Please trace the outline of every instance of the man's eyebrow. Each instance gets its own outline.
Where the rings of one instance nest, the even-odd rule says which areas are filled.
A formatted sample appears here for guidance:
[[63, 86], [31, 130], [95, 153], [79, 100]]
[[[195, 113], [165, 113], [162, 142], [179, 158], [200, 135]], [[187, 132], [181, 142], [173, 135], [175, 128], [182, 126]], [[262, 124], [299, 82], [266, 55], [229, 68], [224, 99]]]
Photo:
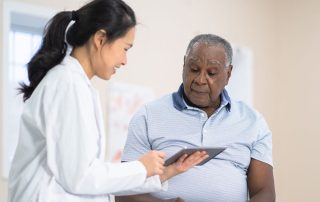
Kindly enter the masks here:
[[216, 64], [221, 65], [222, 65], [222, 63], [216, 60], [207, 60], [207, 64], [210, 65], [218, 65]]
[[194, 62], [198, 62], [200, 59], [197, 57], [191, 57], [190, 56], [189, 61]]

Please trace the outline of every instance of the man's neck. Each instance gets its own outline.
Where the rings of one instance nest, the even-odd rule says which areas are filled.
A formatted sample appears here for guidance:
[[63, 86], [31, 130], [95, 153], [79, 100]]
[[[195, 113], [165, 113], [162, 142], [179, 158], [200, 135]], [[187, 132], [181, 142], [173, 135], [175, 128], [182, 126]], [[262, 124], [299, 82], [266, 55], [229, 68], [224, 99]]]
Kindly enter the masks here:
[[206, 112], [207, 116], [209, 117], [220, 107], [221, 103], [221, 96], [219, 96], [218, 101], [211, 106], [203, 107], [196, 105], [190, 101], [187, 97], [183, 91], [183, 97], [185, 101], [188, 105], [202, 110]]

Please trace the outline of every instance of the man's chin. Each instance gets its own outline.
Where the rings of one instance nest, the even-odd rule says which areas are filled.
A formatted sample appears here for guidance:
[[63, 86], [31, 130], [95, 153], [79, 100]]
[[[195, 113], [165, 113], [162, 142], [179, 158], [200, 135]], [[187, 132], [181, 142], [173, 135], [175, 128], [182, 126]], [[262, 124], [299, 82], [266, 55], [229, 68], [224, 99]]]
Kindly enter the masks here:
[[191, 100], [193, 106], [199, 108], [204, 108], [208, 107], [208, 103], [204, 101], [198, 100], [192, 99], [194, 100]]

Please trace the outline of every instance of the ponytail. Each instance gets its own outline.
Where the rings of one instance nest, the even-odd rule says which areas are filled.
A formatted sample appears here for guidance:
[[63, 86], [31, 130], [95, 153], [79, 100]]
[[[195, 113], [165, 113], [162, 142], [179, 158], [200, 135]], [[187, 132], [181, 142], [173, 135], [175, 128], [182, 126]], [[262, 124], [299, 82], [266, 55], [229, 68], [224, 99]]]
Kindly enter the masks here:
[[[47, 73], [51, 69], [62, 61], [66, 54], [67, 48], [67, 44], [64, 38], [74, 48], [80, 47], [86, 43], [93, 34], [102, 29], [106, 31], [107, 35], [108, 43], [110, 43], [126, 34], [128, 30], [136, 25], [136, 20], [134, 12], [126, 3], [121, 0], [93, 0], [76, 11], [66, 11], [56, 14], [49, 22], [46, 27], [42, 43], [40, 48], [27, 65], [28, 71], [29, 85], [22, 83], [19, 90], [23, 95], [23, 100], [25, 101], [30, 97], [37, 86]], [[76, 22], [70, 26], [66, 34], [66, 28], [73, 19]]]
[[27, 65], [28, 73], [28, 77], [30, 84], [28, 85], [24, 83], [20, 84], [19, 92], [23, 94], [23, 100], [26, 101], [30, 97], [34, 90], [50, 69], [57, 65], [62, 61], [66, 54], [67, 49], [67, 45], [65, 41], [65, 32], [68, 25], [74, 16], [74, 12], [64, 11], [57, 14], [50, 20], [46, 26], [42, 43], [39, 49], [36, 53], [31, 59]]

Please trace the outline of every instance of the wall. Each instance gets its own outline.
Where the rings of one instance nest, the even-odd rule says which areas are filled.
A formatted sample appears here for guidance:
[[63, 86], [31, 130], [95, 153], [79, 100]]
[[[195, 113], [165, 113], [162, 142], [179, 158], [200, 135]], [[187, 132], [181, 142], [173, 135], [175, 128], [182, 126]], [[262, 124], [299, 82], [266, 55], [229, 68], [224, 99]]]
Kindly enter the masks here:
[[[32, 3], [36, 5], [53, 7], [53, 8], [58, 10], [62, 10], [68, 7], [73, 8], [74, 5], [80, 5], [82, 4], [78, 1], [70, 1], [66, 2], [61, 0], [52, 2], [42, 1], [17, 1], [15, 2]], [[1, 177], [0, 176], [0, 201], [3, 202], [7, 201], [7, 181]], [[0, 45], [1, 43], [0, 50], [0, 75], [3, 75], [3, 50], [4, 52], [3, 43], [3, 33], [4, 32], [0, 31], [0, 41], [1, 39]], [[1, 130], [0, 137], [0, 149], [1, 147], [0, 154], [0, 167], [1, 175], [2, 177], [2, 147], [3, 141], [2, 143], [3, 138], [2, 129], [2, 123], [3, 123], [2, 119], [6, 117], [4, 117], [0, 116], [0, 132]], [[0, 16], [0, 30], [4, 29], [3, 28], [3, 3], [6, 1], [11, 1], [9, 0], [0, 0], [0, 11], [1, 9]], [[3, 106], [2, 101], [3, 91], [2, 93], [3, 84], [1, 80], [0, 85], [0, 114], [2, 114]]]
[[[254, 105], [266, 118], [274, 134], [274, 168], [278, 201], [286, 202], [313, 201], [317, 199], [317, 185], [319, 181], [319, 162], [316, 150], [320, 132], [319, 119], [319, 109], [316, 104], [320, 102], [316, 87], [320, 85], [316, 76], [320, 73], [316, 59], [319, 53], [320, 41], [320, 31], [318, 19], [320, 19], [320, 6], [317, 0], [223, 0], [164, 0], [160, 1], [152, 0], [126, 0], [136, 11], [139, 23], [137, 27], [136, 40], [133, 48], [128, 53], [129, 64], [119, 70], [113, 81], [117, 81], [150, 86], [155, 89], [157, 96], [176, 90], [181, 81], [182, 60], [188, 41], [196, 34], [207, 32], [216, 33], [226, 38], [233, 43], [251, 48], [254, 53]], [[32, 0], [22, 0], [26, 2], [46, 6], [52, 6], [58, 10], [65, 9], [77, 9], [85, 0], [52, 1]], [[106, 82], [94, 78], [94, 84], [102, 94], [104, 112], [106, 116]], [[6, 180], [1, 180], [0, 185], [0, 201], [6, 201]], [[0, 63], [3, 49], [1, 45], [0, 52]], [[304, 151], [298, 152], [300, 146]], [[0, 20], [0, 30], [3, 24]], [[0, 91], [0, 99], [2, 95]]]
[[[2, 179], [0, 179], [0, 201], [6, 201], [6, 194], [7, 192], [6, 181]], [[3, 48], [2, 43], [3, 45], [3, 33], [4, 32], [0, 31], [0, 75], [3, 75], [3, 67], [2, 69], [3, 63]], [[1, 116], [3, 113], [3, 103], [2, 94], [3, 84], [1, 81], [0, 84], [0, 131], [2, 131], [2, 123], [3, 125], [2, 119], [3, 117]], [[2, 146], [3, 145], [2, 138], [2, 132], [0, 132], [0, 171], [2, 174]], [[2, 18], [3, 4], [3, 0], [0, 0], [0, 11], [1, 9], [0, 16], [0, 30], [2, 30], [2, 26], [3, 22]]]
[[[128, 60], [129, 64], [119, 70], [113, 81], [119, 81], [150, 86], [155, 89], [157, 96], [176, 90], [181, 82], [181, 76], [183, 56], [188, 42], [195, 35], [201, 33], [215, 33], [223, 36], [233, 43], [253, 49], [255, 59], [254, 64], [255, 88], [255, 105], [265, 116], [273, 129], [273, 121], [274, 113], [272, 99], [264, 99], [273, 97], [274, 82], [268, 82], [273, 80], [273, 74], [270, 70], [274, 63], [274, 56], [273, 51], [275, 47], [275, 28], [274, 1], [266, 0], [254, 1], [256, 0], [242, 0], [238, 1], [230, 0], [221, 1], [217, 0], [165, 0], [161, 1], [141, 0], [137, 1], [131, 0], [126, 1], [135, 9], [138, 18], [139, 24], [137, 28], [136, 40], [133, 48], [129, 52]], [[85, 1], [65, 1], [59, 0], [55, 1], [29, 0], [22, 1], [43, 6], [52, 6], [58, 10], [65, 9], [75, 9]], [[94, 83], [99, 89], [102, 94], [104, 111], [106, 112], [105, 106], [106, 83], [98, 79], [94, 79]], [[0, 186], [3, 190], [0, 194], [6, 198], [6, 181], [2, 180]]]
[[277, 67], [273, 73], [277, 80], [276, 96], [272, 99], [276, 100], [276, 123], [274, 129], [274, 142], [276, 162], [276, 181], [278, 197], [278, 201], [288, 201], [292, 202], [307, 201], [318, 201], [319, 196], [320, 168], [319, 148], [320, 136], [320, 107], [319, 109], [320, 97], [319, 91], [320, 81], [319, 79], [320, 71], [318, 59], [320, 55], [319, 46], [320, 48], [320, 2], [316, 0], [282, 0], [277, 2], [277, 45], [274, 51], [277, 56], [274, 63]]

